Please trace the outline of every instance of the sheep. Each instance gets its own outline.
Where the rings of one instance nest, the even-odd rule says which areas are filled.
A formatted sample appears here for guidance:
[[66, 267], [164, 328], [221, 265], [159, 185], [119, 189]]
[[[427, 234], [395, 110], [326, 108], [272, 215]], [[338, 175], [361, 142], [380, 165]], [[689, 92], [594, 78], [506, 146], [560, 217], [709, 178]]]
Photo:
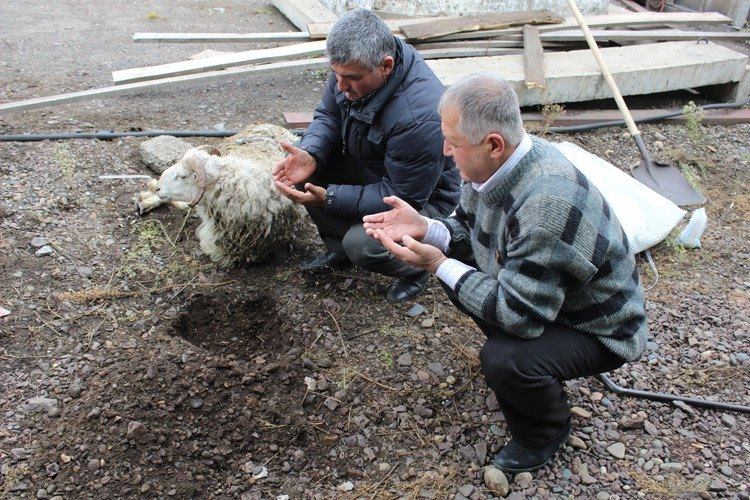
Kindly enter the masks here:
[[194, 207], [201, 221], [197, 231], [200, 248], [220, 267], [227, 268], [264, 261], [281, 246], [290, 242], [297, 231], [303, 212], [300, 206], [286, 198], [274, 187], [271, 172], [274, 165], [283, 158], [284, 153], [279, 144], [279, 139], [294, 140], [289, 131], [273, 125], [264, 124], [251, 127], [222, 144], [225, 155], [216, 147], [204, 145], [189, 149], [180, 160], [162, 173], [158, 181], [151, 179], [148, 184], [149, 190], [139, 194], [138, 211], [143, 214], [166, 202], [180, 208]]

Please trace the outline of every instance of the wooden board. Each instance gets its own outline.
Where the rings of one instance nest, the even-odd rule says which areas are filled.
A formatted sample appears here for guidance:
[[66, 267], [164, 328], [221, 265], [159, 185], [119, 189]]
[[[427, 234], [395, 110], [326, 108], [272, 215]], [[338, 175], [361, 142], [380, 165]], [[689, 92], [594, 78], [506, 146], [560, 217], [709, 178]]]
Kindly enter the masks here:
[[314, 41], [267, 49], [260, 49], [221, 55], [200, 59], [118, 71], [112, 73], [115, 84], [133, 83], [141, 81], [197, 73], [204, 71], [221, 69], [250, 64], [256, 64], [306, 56], [311, 57], [323, 55], [325, 48], [325, 41]]
[[202, 82], [207, 81], [219, 80], [250, 73], [289, 69], [312, 69], [328, 67], [328, 62], [326, 58], [312, 58], [306, 59], [279, 62], [254, 66], [240, 67], [219, 71], [207, 72], [191, 75], [180, 76], [142, 82], [118, 85], [83, 91], [75, 92], [0, 104], [0, 115], [19, 111], [23, 111], [63, 104], [106, 97], [110, 97], [133, 92], [143, 92], [143, 89], [176, 86], [198, 81]]
[[[432, 17], [422, 17], [399, 19], [384, 19], [384, 21], [389, 27], [393, 33], [401, 35], [401, 26], [445, 19], [445, 16], [434, 16]], [[312, 39], [317, 39], [326, 38], [334, 23], [312, 23], [308, 24], [307, 29]]]
[[[702, 40], [750, 40], [750, 32], [688, 31], [673, 29], [659, 29], [655, 30], [590, 30], [596, 41], [657, 41]], [[576, 41], [585, 40], [582, 30], [569, 30], [557, 31], [540, 34], [541, 41]]]
[[535, 89], [543, 93], [546, 93], [546, 85], [544, 73], [544, 56], [543, 49], [537, 26], [527, 25], [523, 26], [523, 37], [524, 49], [523, 53], [524, 63], [524, 79], [527, 89]]
[[307, 24], [316, 23], [332, 23], [336, 21], [338, 16], [318, 0], [273, 0], [273, 5], [293, 24], [302, 31], [308, 31]]
[[[668, 13], [646, 12], [637, 13], [597, 15], [584, 17], [590, 29], [625, 27], [679, 25], [683, 24], [692, 25], [705, 25], [727, 24], [731, 23], [731, 19], [724, 15], [718, 13], [682, 12]], [[450, 34], [433, 38], [436, 41], [442, 41], [475, 38], [483, 38], [502, 37], [508, 35], [522, 35], [522, 30], [519, 26], [510, 28], [485, 30], [472, 32]], [[540, 36], [544, 33], [555, 31], [574, 29], [579, 27], [577, 21], [573, 17], [564, 19], [563, 23], [539, 25]]]
[[464, 16], [456, 16], [434, 21], [400, 25], [401, 31], [408, 40], [423, 40], [454, 33], [462, 33], [483, 30], [503, 28], [528, 24], [537, 24], [560, 23], [563, 19], [555, 14], [545, 11], [522, 11], [518, 12], [498, 13], [491, 14]]
[[161, 43], [224, 43], [247, 42], [251, 43], [258, 42], [301, 42], [310, 41], [310, 35], [306, 32], [245, 33], [159, 33], [143, 32], [133, 34], [133, 43], [148, 43], [152, 42]]

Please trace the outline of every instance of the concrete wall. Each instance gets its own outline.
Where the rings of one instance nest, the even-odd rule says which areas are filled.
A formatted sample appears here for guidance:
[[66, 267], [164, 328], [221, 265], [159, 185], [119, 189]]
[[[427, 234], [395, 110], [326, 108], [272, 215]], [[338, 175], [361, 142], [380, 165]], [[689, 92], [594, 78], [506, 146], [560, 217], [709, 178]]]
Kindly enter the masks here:
[[[424, 16], [439, 15], [465, 15], [495, 12], [508, 12], [530, 10], [545, 10], [553, 12], [565, 17], [573, 16], [568, 8], [566, 0], [321, 0], [324, 5], [340, 15], [344, 11], [359, 7], [407, 15], [420, 15]], [[606, 14], [608, 10], [609, 0], [577, 0], [576, 4], [584, 15]]]
[[735, 27], [744, 28], [750, 25], [750, 0], [672, 0], [676, 6], [682, 6], [700, 12], [718, 12], [726, 15], [732, 19]]

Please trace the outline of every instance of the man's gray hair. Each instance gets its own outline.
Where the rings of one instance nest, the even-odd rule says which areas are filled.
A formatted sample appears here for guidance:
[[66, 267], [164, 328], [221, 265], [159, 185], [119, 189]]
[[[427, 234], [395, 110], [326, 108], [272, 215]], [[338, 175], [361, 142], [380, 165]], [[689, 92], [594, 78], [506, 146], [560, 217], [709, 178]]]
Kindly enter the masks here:
[[490, 133], [499, 133], [511, 146], [517, 146], [523, 138], [524, 131], [517, 94], [507, 81], [489, 72], [481, 72], [465, 76], [449, 87], [442, 96], [438, 106], [438, 112], [442, 115], [444, 110], [449, 107], [457, 110], [460, 116], [456, 131], [472, 144], [478, 144]]
[[330, 64], [344, 65], [351, 63], [358, 63], [371, 71], [381, 65], [386, 56], [396, 56], [396, 41], [389, 28], [377, 15], [366, 9], [359, 8], [344, 13], [337, 21], [331, 29], [327, 37], [326, 52]]

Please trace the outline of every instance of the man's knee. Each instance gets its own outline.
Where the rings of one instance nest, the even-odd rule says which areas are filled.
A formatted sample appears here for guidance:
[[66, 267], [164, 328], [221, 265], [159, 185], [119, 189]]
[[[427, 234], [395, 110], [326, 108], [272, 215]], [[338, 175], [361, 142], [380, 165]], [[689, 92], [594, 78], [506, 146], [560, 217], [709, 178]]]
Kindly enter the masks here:
[[523, 371], [523, 365], [510, 350], [493, 342], [489, 338], [480, 351], [480, 360], [482, 372], [488, 384], [494, 391], [503, 393], [503, 388], [515, 387], [522, 383], [525, 378]]
[[367, 235], [363, 228], [355, 226], [347, 232], [342, 241], [342, 245], [349, 259], [357, 266], [365, 269], [382, 262], [384, 258], [387, 258], [388, 251], [376, 240]]

